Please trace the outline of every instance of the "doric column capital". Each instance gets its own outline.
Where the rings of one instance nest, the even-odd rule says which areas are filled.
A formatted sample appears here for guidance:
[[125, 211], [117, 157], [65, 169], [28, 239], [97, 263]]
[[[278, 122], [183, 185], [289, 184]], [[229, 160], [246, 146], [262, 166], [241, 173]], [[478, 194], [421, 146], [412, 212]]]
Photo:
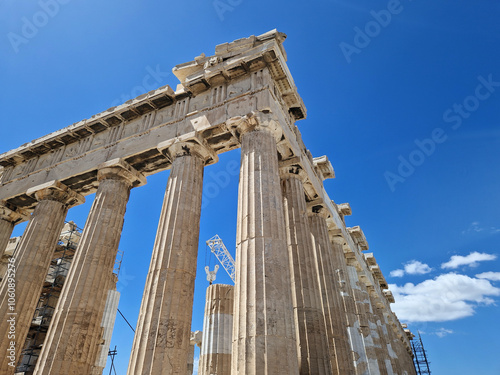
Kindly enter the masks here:
[[335, 208], [336, 209], [339, 216], [345, 225], [345, 216], [348, 216], [352, 214], [352, 211], [350, 205], [347, 203], [342, 203], [338, 205], [336, 204], [332, 201], [332, 205], [333, 203]]
[[54, 180], [31, 188], [27, 190], [27, 195], [31, 196], [38, 200], [38, 201], [49, 200], [60, 202], [69, 207], [72, 207], [81, 204], [85, 202], [85, 198], [81, 195], [71, 189], [59, 181]]
[[370, 278], [368, 274], [364, 272], [363, 266], [358, 262], [356, 262], [356, 269], [358, 273], [358, 277], [360, 281], [361, 282], [362, 282], [365, 287], [371, 286], [375, 286], [374, 285], [372, 282], [372, 278]]
[[181, 137], [162, 142], [157, 145], [157, 149], [172, 162], [177, 158], [188, 155], [196, 156], [202, 159], [206, 165], [215, 163], [218, 161], [218, 157], [215, 151], [207, 144], [205, 140], [200, 138], [197, 134], [192, 133]]
[[319, 178], [323, 181], [327, 179], [331, 179], [335, 178], [335, 173], [331, 163], [326, 155], [318, 157], [317, 157], [313, 159], [313, 163], [315, 171]]
[[355, 243], [359, 246], [360, 250], [368, 250], [369, 248], [366, 238], [363, 232], [359, 226], [355, 226], [353, 227], [348, 227], [347, 229], [351, 235], [352, 238]]
[[372, 306], [382, 310], [385, 309], [385, 305], [381, 299], [386, 297], [385, 296], [378, 294], [374, 286], [370, 285], [367, 285], [367, 290], [369, 294], [370, 298], [372, 298]]
[[395, 300], [392, 291], [388, 290], [383, 290], [382, 292], [389, 303], [395, 303]]
[[227, 128], [232, 132], [235, 137], [241, 141], [241, 136], [249, 132], [263, 130], [271, 132], [274, 136], [277, 143], [281, 140], [283, 133], [281, 128], [276, 118], [275, 118], [270, 110], [266, 110], [264, 111], [253, 111], [244, 116], [233, 117], [226, 121]]
[[310, 216], [314, 216], [316, 215], [322, 217], [326, 220], [329, 216], [330, 218], [330, 213], [321, 198], [320, 198], [313, 201], [307, 202], [308, 214]]
[[98, 173], [97, 177], [99, 182], [110, 179], [115, 180], [125, 180], [129, 183], [131, 187], [135, 187], [142, 186], [146, 184], [146, 179], [144, 175], [136, 170], [123, 160], [119, 159], [114, 159], [101, 164], [98, 167]]
[[346, 242], [343, 236], [335, 233], [335, 234], [330, 230], [329, 229], [330, 240], [332, 243], [343, 246], [346, 245]]
[[294, 157], [294, 159], [280, 162], [279, 167], [280, 178], [283, 180], [289, 178], [295, 178], [299, 179], [302, 183], [306, 183], [308, 180], [307, 174], [301, 165], [299, 161], [295, 159], [299, 159]]
[[344, 253], [345, 255], [346, 262], [347, 266], [351, 266], [356, 268], [357, 271], [359, 271], [362, 269], [355, 255], [351, 252], [352, 253]]
[[338, 213], [342, 215], [343, 216], [349, 216], [352, 214], [352, 210], [349, 204], [350, 203], [340, 203], [342, 204], [338, 204], [337, 207]]
[[4, 201], [0, 201], [0, 220], [4, 220], [16, 224], [23, 221], [29, 220], [30, 215], [26, 211], [13, 206]]
[[[190, 343], [191, 345], [195, 345], [199, 347], [201, 350], [202, 344], [203, 332], [198, 330], [191, 332]], [[232, 314], [232, 311], [231, 312]]]
[[378, 296], [374, 286], [372, 285], [367, 285], [366, 288], [368, 293], [371, 298], [376, 299], [380, 297]]

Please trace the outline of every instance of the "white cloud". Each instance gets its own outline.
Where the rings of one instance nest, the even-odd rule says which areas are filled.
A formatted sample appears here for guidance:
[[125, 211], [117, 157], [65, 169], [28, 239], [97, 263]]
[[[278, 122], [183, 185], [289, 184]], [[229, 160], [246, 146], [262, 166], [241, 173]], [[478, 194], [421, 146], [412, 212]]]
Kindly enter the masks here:
[[405, 264], [404, 269], [407, 274], [424, 274], [428, 273], [432, 271], [432, 268], [428, 266], [428, 265], [416, 260], [413, 260]]
[[418, 322], [430, 321], [438, 322], [459, 319], [473, 315], [478, 304], [490, 305], [495, 301], [488, 296], [500, 296], [500, 289], [493, 286], [488, 280], [472, 278], [468, 276], [454, 273], [447, 273], [433, 279], [429, 279], [417, 284], [408, 283], [403, 286], [393, 284], [389, 286], [396, 300], [393, 309], [401, 321]]
[[432, 268], [430, 267], [426, 264], [416, 260], [411, 260], [411, 261], [405, 264], [404, 266], [404, 270], [402, 269], [397, 269], [390, 272], [390, 276], [393, 277], [403, 277], [405, 274], [420, 275], [428, 273], [432, 271]]
[[467, 230], [464, 231], [464, 233], [469, 232], [480, 232], [484, 230], [484, 228], [480, 227], [479, 222], [475, 221], [476, 222], [472, 222]]
[[489, 254], [476, 252], [473, 252], [466, 256], [453, 255], [448, 262], [441, 264], [441, 269], [450, 269], [448, 268], [455, 269], [461, 266], [467, 266], [474, 267], [478, 266], [478, 262], [483, 261], [496, 260], [497, 256], [493, 254]]
[[483, 279], [485, 279], [493, 281], [500, 281], [500, 272], [485, 272], [476, 275], [476, 278]]
[[441, 328], [437, 331], [433, 333], [439, 337], [442, 338], [450, 334], [454, 333], [454, 331], [452, 330], [447, 329], [443, 328]]
[[473, 221], [466, 230], [462, 231], [462, 234], [473, 233], [478, 233], [482, 232], [491, 233], [496, 233], [500, 232], [500, 229], [495, 227], [489, 227], [481, 226], [479, 222], [477, 221]]
[[400, 277], [404, 276], [405, 273], [404, 270], [400, 269], [397, 269], [390, 272], [390, 274], [391, 277]]

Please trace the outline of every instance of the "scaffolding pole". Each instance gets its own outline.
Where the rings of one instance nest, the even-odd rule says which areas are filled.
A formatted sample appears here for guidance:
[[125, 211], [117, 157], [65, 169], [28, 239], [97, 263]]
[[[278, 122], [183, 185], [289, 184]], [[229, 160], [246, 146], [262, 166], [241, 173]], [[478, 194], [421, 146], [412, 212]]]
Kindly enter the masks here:
[[418, 375], [427, 374], [431, 374], [430, 368], [429, 366], [430, 362], [428, 361], [426, 352], [424, 348], [422, 339], [419, 331], [418, 333], [418, 340], [415, 339], [411, 340], [411, 343], [414, 355], [413, 359], [414, 361], [415, 369]]

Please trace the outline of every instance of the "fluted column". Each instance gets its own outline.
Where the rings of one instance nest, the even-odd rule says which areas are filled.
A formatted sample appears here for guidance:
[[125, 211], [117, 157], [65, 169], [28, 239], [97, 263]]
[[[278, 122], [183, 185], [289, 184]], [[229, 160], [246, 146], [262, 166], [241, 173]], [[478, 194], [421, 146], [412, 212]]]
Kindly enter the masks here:
[[404, 345], [405, 353], [404, 358], [405, 368], [407, 372], [408, 375], [417, 375], [416, 373], [416, 369], [414, 365], [413, 358], [413, 353], [411, 347], [411, 343], [410, 346]]
[[6, 248], [14, 227], [18, 223], [29, 219], [29, 215], [25, 211], [12, 207], [7, 207], [7, 204], [3, 204], [0, 201], [0, 257]]
[[[29, 190], [27, 193], [35, 196], [38, 202], [11, 262], [15, 270], [15, 274], [9, 275], [9, 270], [0, 287], [1, 302], [0, 307], [0, 330], [4, 335], [1, 340], [0, 351], [2, 355], [0, 367], [0, 374], [13, 374], [28, 332], [52, 258], [69, 207], [84, 201], [84, 198], [72, 191], [67, 186], [55, 181], [51, 182]], [[15, 335], [8, 338], [7, 332], [11, 332]], [[9, 359], [4, 354], [8, 353]]]
[[102, 375], [103, 371], [106, 366], [107, 360], [109, 356], [110, 346], [120, 298], [120, 293], [116, 289], [116, 282], [118, 279], [113, 272], [113, 289], [108, 290], [101, 326], [103, 329], [103, 338], [99, 345], [97, 358], [90, 375]]
[[333, 235], [332, 242], [333, 258], [336, 265], [335, 271], [337, 275], [340, 285], [341, 294], [345, 312], [349, 342], [353, 355], [354, 373], [357, 375], [366, 375], [370, 374], [364, 342], [358, 317], [350, 279], [348, 275], [346, 259], [343, 249], [344, 238]]
[[202, 341], [198, 375], [231, 375], [231, 353], [233, 321], [234, 291], [234, 285], [214, 284], [207, 287]]
[[328, 346], [325, 336], [325, 319], [323, 313], [319, 281], [307, 212], [303, 183], [299, 176], [299, 167], [287, 167], [281, 169], [286, 231], [288, 247], [292, 288], [292, 296], [300, 374], [332, 374]]
[[143, 297], [128, 369], [128, 375], [186, 374], [190, 341], [194, 285], [196, 273], [203, 176], [203, 170], [210, 151], [200, 145], [192, 144], [176, 143], [163, 150], [173, 161], [167, 186]]
[[194, 359], [195, 349], [195, 345], [196, 344], [190, 343], [187, 360], [188, 360], [187, 365], [187, 370], [186, 374], [189, 375], [193, 375], [194, 369]]
[[98, 175], [99, 185], [76, 252], [54, 313], [35, 371], [36, 375], [76, 374], [90, 374], [98, 356], [103, 334], [101, 324], [123, 225], [126, 208], [131, 187], [145, 183], [145, 178], [125, 163], [116, 159], [99, 166]]
[[309, 219], [316, 252], [318, 271], [319, 275], [326, 327], [326, 334], [328, 341], [333, 374], [349, 374], [354, 373], [354, 369], [350, 346], [347, 337], [345, 328], [347, 324], [345, 316], [344, 307], [341, 297], [340, 287], [335, 270], [337, 265], [334, 263], [333, 253], [330, 242], [326, 220], [327, 211], [321, 207], [314, 207], [315, 212], [310, 215]]
[[[8, 220], [5, 214], [5, 208], [0, 206], [0, 257], [3, 255], [6, 248], [9, 240], [14, 228], [14, 222]], [[1, 277], [3, 276], [3, 272], [0, 276]]]
[[367, 296], [364, 295], [362, 288], [362, 284], [358, 277], [357, 268], [357, 262], [355, 258], [348, 258], [347, 267], [347, 274], [350, 281], [353, 297], [355, 302], [357, 319], [359, 323], [359, 329], [363, 338], [363, 342], [366, 355], [369, 374], [374, 375], [379, 375], [380, 371], [374, 342], [372, 336], [368, 317], [367, 304], [370, 300], [366, 301]]
[[397, 360], [400, 364], [401, 370], [402, 375], [403, 373], [408, 372], [407, 369], [407, 363], [405, 359], [405, 352], [401, 337], [397, 334], [399, 333], [394, 332], [393, 347], [396, 353], [398, 359]]
[[403, 373], [402, 360], [399, 359], [397, 351], [398, 351], [397, 346], [398, 345], [397, 340], [399, 340], [396, 335], [393, 327], [390, 320], [389, 316], [393, 314], [392, 311], [383, 311], [383, 317], [387, 331], [387, 335], [388, 341], [387, 345], [389, 356], [392, 366], [394, 373], [399, 375]]
[[397, 360], [400, 365], [401, 369], [401, 374], [414, 375], [416, 372], [411, 355], [409, 349], [405, 343], [405, 339], [406, 335], [398, 319], [394, 315], [394, 313], [390, 312], [393, 316], [392, 327], [394, 336], [393, 347], [396, 353], [398, 358]]
[[[392, 348], [390, 342], [390, 340], [388, 336], [388, 332], [383, 313], [384, 308], [377, 295], [373, 287], [368, 289], [374, 317], [376, 322], [379, 339], [380, 348], [380, 360], [384, 363], [386, 371], [388, 375], [393, 375], [395, 370], [392, 360], [391, 355]], [[385, 298], [383, 295], [381, 298]]]
[[7, 203], [0, 202], [0, 281], [1, 281], [7, 269], [7, 259], [3, 258], [7, 246], [15, 225], [22, 221], [29, 220], [29, 215], [25, 211], [12, 207], [13, 206], [7, 207]]
[[[202, 337], [203, 333], [202, 332], [197, 330], [197, 331], [191, 333], [190, 341], [190, 345], [188, 355], [187, 371], [187, 375], [192, 375], [194, 370], [194, 362], [195, 346], [198, 346], [201, 351], [202, 343]], [[198, 374], [200, 374], [199, 370], [198, 369]], [[198, 363], [199, 365], [200, 361], [199, 359]]]
[[377, 320], [374, 311], [374, 306], [372, 305], [367, 286], [365, 282], [365, 278], [362, 271], [358, 271], [360, 298], [359, 303], [363, 305], [363, 310], [366, 321], [368, 325], [366, 328], [367, 336], [364, 341], [369, 337], [373, 346], [370, 353], [372, 353], [377, 362], [380, 375], [388, 375], [388, 373], [385, 362], [386, 356], [384, 355], [377, 324]]
[[298, 374], [298, 366], [291, 293], [289, 265], [278, 164], [276, 138], [280, 138], [278, 125], [263, 116], [263, 122], [251, 120], [238, 129], [241, 143], [241, 161], [238, 206], [235, 301], [232, 355], [232, 375], [255, 374], [276, 374], [291, 375]]

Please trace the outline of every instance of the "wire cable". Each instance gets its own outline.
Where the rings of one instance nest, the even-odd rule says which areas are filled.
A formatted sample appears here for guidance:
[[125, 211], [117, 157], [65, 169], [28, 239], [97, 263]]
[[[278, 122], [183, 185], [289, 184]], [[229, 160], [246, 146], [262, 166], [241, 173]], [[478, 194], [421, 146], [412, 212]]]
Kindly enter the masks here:
[[134, 329], [122, 313], [118, 308], [117, 310], [125, 321], [127, 323], [134, 333], [135, 333], [135, 330]]

